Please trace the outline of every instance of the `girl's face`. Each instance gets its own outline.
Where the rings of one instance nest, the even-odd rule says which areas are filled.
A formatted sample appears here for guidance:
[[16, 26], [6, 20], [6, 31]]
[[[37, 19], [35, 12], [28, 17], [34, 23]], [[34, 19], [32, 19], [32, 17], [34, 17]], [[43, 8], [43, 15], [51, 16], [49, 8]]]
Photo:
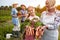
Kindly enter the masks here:
[[33, 8], [28, 8], [28, 12], [31, 13], [35, 13], [35, 9]]
[[21, 6], [22, 9], [25, 10], [25, 6]]
[[32, 16], [36, 15], [35, 14], [35, 9], [31, 8], [28, 8], [28, 13]]

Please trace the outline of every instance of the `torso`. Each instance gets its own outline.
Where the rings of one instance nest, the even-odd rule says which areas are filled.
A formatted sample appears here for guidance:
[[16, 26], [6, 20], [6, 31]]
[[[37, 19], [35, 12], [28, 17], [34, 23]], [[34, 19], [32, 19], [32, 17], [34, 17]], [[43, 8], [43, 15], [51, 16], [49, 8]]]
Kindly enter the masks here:
[[54, 22], [54, 20], [56, 16], [55, 14], [51, 15], [46, 15], [46, 13], [44, 13], [43, 16], [42, 20], [43, 24], [46, 24], [44, 25], [51, 23], [53, 24]]
[[[42, 39], [43, 40], [58, 40], [58, 29], [56, 30], [52, 29], [54, 30], [50, 29], [52, 30], [45, 29]], [[44, 25], [47, 25], [54, 24], [54, 20], [56, 16], [55, 12], [53, 15], [47, 16], [46, 13], [48, 12], [44, 12], [42, 16], [42, 21]], [[53, 25], [52, 27], [54, 27]]]

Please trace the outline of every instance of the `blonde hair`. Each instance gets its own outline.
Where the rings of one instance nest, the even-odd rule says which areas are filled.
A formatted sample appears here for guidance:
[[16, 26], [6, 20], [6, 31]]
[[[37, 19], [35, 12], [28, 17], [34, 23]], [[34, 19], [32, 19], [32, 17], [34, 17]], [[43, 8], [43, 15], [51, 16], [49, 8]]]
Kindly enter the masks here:
[[31, 6], [29, 6], [28, 9], [35, 11], [35, 8]]
[[32, 6], [29, 6], [28, 9], [30, 8], [31, 9], [36, 9]]
[[48, 1], [50, 6], [53, 7], [55, 5], [56, 1], [57, 0], [46, 0]]

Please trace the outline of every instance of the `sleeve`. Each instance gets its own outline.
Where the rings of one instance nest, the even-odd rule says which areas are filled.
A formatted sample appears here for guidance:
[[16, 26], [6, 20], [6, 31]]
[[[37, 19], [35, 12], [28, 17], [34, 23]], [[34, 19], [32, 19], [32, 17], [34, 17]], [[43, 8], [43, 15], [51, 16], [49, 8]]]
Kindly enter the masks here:
[[57, 18], [57, 16], [53, 24], [46, 25], [48, 26], [48, 29], [58, 29], [60, 24], [60, 19], [59, 21], [60, 18]]
[[48, 27], [48, 29], [58, 29], [59, 28], [59, 24], [58, 23], [56, 24], [47, 25]]
[[43, 16], [45, 12], [42, 12], [42, 13], [40, 17], [40, 22], [44, 22], [41, 20], [43, 20]]
[[14, 9], [12, 9], [11, 14], [12, 15], [16, 15], [17, 13], [18, 12]]
[[60, 11], [57, 11], [56, 14], [56, 18], [57, 26], [60, 26]]
[[59, 27], [60, 25], [60, 19], [58, 25]]
[[55, 21], [56, 26], [55, 24], [55, 26], [59, 27], [60, 25], [60, 17], [57, 17]]
[[51, 24], [50, 26], [50, 24], [46, 26], [48, 26], [48, 29], [56, 29], [56, 27], [53, 27], [55, 26]]
[[15, 11], [12, 11], [11, 15], [15, 15]]
[[15, 14], [15, 10], [13, 8], [11, 11], [11, 15], [14, 15]]

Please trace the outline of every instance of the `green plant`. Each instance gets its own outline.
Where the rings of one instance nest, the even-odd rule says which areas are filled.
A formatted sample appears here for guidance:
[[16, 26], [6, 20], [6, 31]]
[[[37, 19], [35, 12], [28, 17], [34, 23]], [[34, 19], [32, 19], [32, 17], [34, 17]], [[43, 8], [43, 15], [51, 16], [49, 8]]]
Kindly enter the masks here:
[[20, 27], [22, 32], [23, 30], [24, 32], [24, 30], [26, 26], [26, 25], [30, 25], [30, 21], [31, 20], [27, 19], [22, 23], [21, 22], [21, 27]]
[[39, 21], [34, 23], [35, 28], [39, 26], [43, 26], [43, 23]]
[[6, 34], [8, 33], [12, 33], [12, 31], [13, 25], [9, 25], [11, 26], [7, 25], [4, 27], [0, 27], [0, 40], [5, 40], [6, 38]]
[[6, 40], [6, 38], [5, 37], [0, 35], [0, 40]]

